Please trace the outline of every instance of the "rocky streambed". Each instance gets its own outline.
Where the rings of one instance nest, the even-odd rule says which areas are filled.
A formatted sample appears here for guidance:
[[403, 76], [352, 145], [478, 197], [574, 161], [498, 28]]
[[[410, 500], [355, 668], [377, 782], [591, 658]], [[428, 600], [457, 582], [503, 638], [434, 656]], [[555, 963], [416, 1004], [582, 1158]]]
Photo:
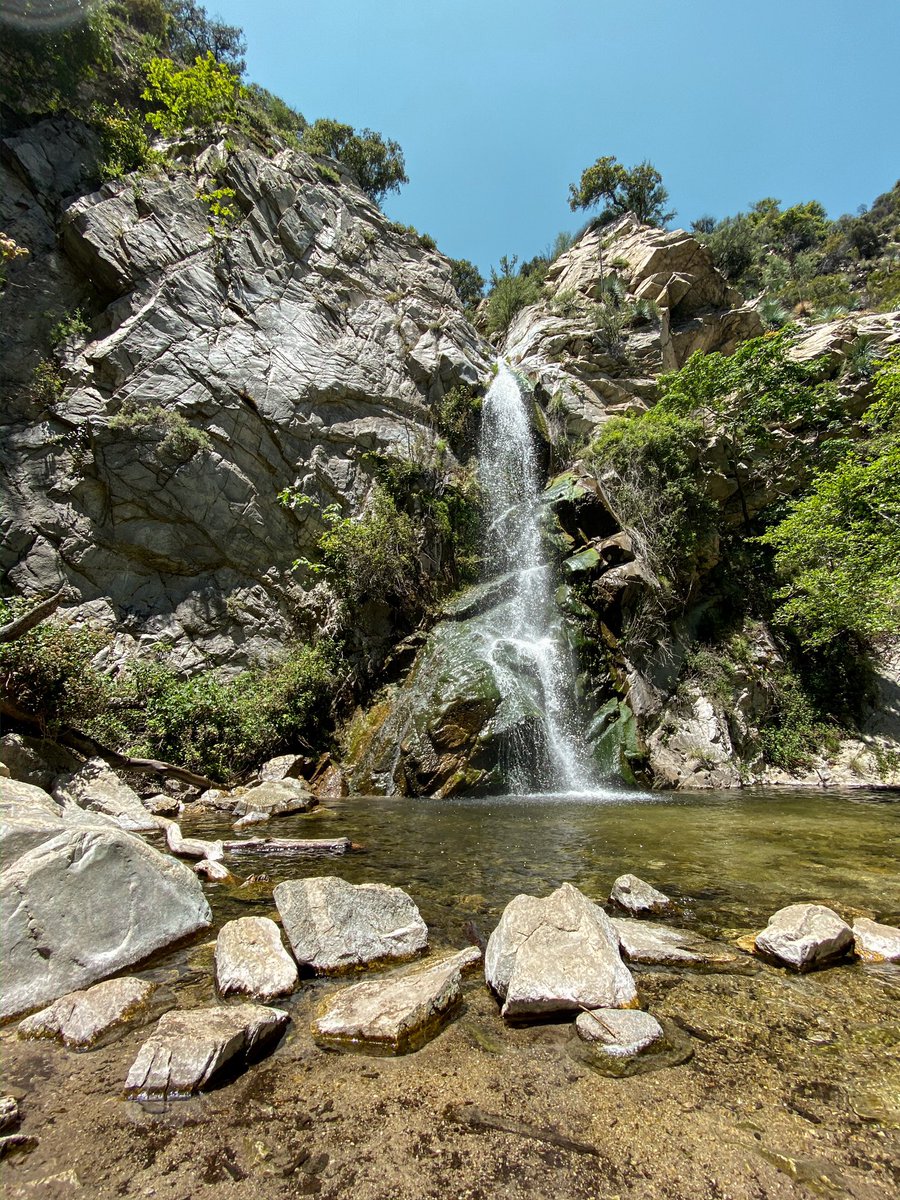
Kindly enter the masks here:
[[[311, 1194], [366, 1197], [827, 1196], [887, 1197], [896, 1187], [900, 1091], [899, 966], [858, 958], [848, 924], [871, 934], [869, 922], [898, 924], [900, 892], [894, 870], [897, 805], [885, 794], [818, 797], [762, 794], [500, 798], [479, 801], [337, 800], [312, 811], [273, 815], [263, 827], [265, 839], [348, 841], [355, 848], [337, 858], [302, 857], [251, 845], [222, 856], [230, 878], [203, 884], [212, 923], [183, 942], [121, 972], [102, 998], [126, 1017], [84, 1051], [50, 1038], [26, 1040], [10, 1022], [1, 1031], [5, 1090], [19, 1105], [18, 1139], [2, 1166], [8, 1196], [281, 1197]], [[830, 909], [834, 918], [809, 909], [780, 918], [794, 947], [811, 936], [827, 949], [805, 974], [779, 965], [774, 942], [764, 958], [747, 951], [775, 911], [802, 900]], [[230, 1065], [204, 1079], [187, 1099], [159, 1098], [145, 1082], [169, 1070], [186, 1038], [203, 1070], [234, 1037], [245, 1039]], [[236, 813], [188, 811], [180, 817], [182, 837], [207, 846], [234, 842]], [[282, 974], [267, 996], [247, 994], [260, 963]], [[607, 954], [608, 970], [580, 979], [579, 965]], [[335, 949], [352, 955], [370, 965], [348, 974]], [[408, 1013], [419, 1014], [421, 1038], [402, 1026]], [[69, 1003], [57, 1020], [85, 1020]], [[488, 938], [486, 961], [471, 943]], [[164, 831], [146, 837], [164, 849]]]

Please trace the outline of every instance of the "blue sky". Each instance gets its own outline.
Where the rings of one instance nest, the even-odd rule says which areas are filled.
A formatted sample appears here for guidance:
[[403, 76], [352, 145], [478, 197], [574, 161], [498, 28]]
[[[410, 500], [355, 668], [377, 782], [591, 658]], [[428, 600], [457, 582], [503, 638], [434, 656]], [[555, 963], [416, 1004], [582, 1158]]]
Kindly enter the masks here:
[[473, 259], [484, 272], [505, 253], [528, 258], [546, 248], [560, 229], [575, 229], [585, 218], [568, 210], [568, 185], [601, 154], [613, 154], [628, 166], [648, 157], [662, 173], [681, 227], [704, 212], [723, 217], [768, 194], [790, 203], [819, 198], [833, 217], [856, 208], [892, 186], [900, 172], [900, 0], [238, 0], [205, 0], [209, 11], [245, 29], [248, 42], [248, 77], [282, 96], [311, 120], [326, 115], [394, 137], [404, 149], [410, 183], [383, 206], [390, 216], [432, 234], [445, 254]]

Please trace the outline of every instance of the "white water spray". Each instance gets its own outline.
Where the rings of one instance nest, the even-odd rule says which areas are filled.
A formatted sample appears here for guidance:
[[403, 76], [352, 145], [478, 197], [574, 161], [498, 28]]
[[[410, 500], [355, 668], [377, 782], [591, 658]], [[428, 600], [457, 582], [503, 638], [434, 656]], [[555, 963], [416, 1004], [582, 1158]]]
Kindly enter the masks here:
[[595, 783], [589, 755], [579, 734], [574, 691], [574, 668], [553, 595], [553, 565], [547, 558], [542, 531], [542, 508], [532, 433], [522, 393], [512, 371], [503, 362], [483, 404], [479, 452], [481, 481], [486, 513], [485, 579], [509, 576], [511, 599], [485, 616], [483, 656], [490, 665], [504, 704], [532, 719], [512, 723], [504, 765], [508, 786], [517, 791], [585, 791]]

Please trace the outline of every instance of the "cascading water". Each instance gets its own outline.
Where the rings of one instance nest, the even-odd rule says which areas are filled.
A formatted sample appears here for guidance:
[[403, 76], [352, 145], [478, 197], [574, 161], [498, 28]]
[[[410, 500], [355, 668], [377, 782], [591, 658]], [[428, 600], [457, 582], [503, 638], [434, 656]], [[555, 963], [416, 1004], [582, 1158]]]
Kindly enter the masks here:
[[486, 521], [484, 578], [506, 577], [509, 599], [487, 614], [482, 627], [484, 659], [490, 666], [508, 714], [504, 769], [508, 786], [515, 791], [588, 791], [595, 782], [588, 752], [580, 735], [575, 709], [573, 663], [553, 596], [553, 564], [548, 559], [543, 538], [539, 478], [531, 429], [522, 393], [512, 371], [502, 362], [483, 403], [479, 452]]

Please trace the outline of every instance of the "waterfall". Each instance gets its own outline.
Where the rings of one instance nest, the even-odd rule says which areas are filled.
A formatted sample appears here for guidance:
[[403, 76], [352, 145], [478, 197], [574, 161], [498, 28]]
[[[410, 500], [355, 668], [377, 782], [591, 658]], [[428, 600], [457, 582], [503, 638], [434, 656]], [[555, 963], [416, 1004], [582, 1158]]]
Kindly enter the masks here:
[[482, 654], [490, 666], [507, 714], [508, 735], [503, 766], [508, 787], [515, 792], [589, 790], [593, 782], [589, 756], [579, 732], [574, 691], [574, 666], [554, 597], [554, 568], [543, 538], [539, 476], [531, 427], [523, 395], [512, 371], [503, 362], [484, 400], [479, 448], [480, 476], [485, 508], [485, 580], [505, 577], [509, 600], [490, 611], [484, 621]]

